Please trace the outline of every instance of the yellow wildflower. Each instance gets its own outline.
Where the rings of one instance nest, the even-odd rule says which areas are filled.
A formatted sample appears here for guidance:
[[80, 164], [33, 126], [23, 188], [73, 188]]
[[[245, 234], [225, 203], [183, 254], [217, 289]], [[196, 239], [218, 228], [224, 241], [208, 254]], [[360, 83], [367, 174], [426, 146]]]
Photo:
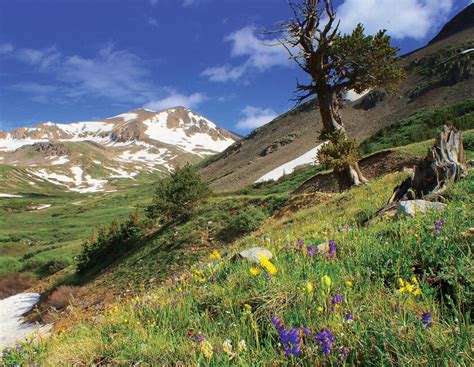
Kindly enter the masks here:
[[353, 285], [353, 281], [351, 280], [347, 280], [346, 283], [347, 286], [352, 287]]
[[412, 282], [411, 284], [408, 280], [404, 280], [400, 277], [399, 282], [400, 287], [397, 291], [401, 294], [406, 293], [416, 296], [421, 294], [421, 290], [418, 281], [415, 276], [411, 278]]
[[259, 253], [259, 257], [260, 263], [265, 270], [270, 274], [272, 275], [276, 274], [277, 270], [275, 266], [263, 255]]
[[313, 285], [312, 283], [308, 281], [306, 285], [306, 292], [309, 294], [311, 294], [313, 290]]
[[250, 273], [255, 276], [259, 275], [260, 273], [260, 269], [255, 267], [253, 267], [250, 269]]
[[212, 345], [209, 341], [205, 340], [201, 342], [201, 346], [200, 349], [204, 356], [209, 359], [212, 358], [213, 353], [213, 349]]
[[244, 341], [243, 339], [239, 341], [237, 348], [238, 352], [240, 353], [246, 350], [247, 348], [247, 346], [245, 340]]
[[321, 312], [323, 311], [323, 307], [322, 306], [318, 306], [317, 309], [320, 313]]
[[229, 355], [232, 355], [232, 344], [231, 340], [227, 339], [225, 340], [224, 341], [222, 347], [224, 352]]
[[217, 260], [221, 259], [221, 256], [218, 251], [214, 250], [210, 255], [210, 259], [213, 260]]
[[326, 275], [322, 277], [321, 280], [322, 285], [329, 289], [331, 285], [331, 278], [328, 276]]

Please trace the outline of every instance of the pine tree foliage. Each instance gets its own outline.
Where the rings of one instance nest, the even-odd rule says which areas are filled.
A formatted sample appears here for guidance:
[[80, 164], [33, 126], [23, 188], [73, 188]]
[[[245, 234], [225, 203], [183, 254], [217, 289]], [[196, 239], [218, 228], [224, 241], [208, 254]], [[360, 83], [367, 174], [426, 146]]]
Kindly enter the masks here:
[[170, 176], [159, 181], [156, 187], [152, 203], [147, 209], [147, 216], [152, 219], [163, 219], [167, 221], [177, 221], [182, 220], [189, 216], [200, 203], [210, 195], [210, 190], [207, 184], [203, 182], [199, 176], [190, 165], [186, 165], [181, 168], [177, 168]]

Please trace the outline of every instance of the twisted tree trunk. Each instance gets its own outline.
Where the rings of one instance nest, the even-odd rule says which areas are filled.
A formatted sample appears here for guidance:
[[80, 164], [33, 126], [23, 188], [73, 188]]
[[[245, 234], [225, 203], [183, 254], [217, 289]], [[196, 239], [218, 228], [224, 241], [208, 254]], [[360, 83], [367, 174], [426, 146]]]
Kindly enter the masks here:
[[[342, 99], [329, 90], [318, 91], [317, 97], [318, 95], [319, 108], [322, 121], [325, 130], [330, 134], [339, 131], [343, 133], [343, 137], [347, 139], [347, 134], [339, 112], [339, 107]], [[334, 171], [341, 192], [351, 187], [360, 185], [369, 182], [363, 175], [357, 162], [354, 162]]]

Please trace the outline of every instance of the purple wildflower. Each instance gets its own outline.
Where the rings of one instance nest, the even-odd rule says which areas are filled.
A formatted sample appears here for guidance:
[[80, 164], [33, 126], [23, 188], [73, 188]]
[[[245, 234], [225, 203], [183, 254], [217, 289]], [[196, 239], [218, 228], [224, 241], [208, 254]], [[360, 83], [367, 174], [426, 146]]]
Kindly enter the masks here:
[[201, 342], [205, 340], [205, 335], [201, 333], [199, 333], [196, 338], [197, 341], [200, 342]]
[[211, 282], [214, 283], [216, 283], [217, 279], [217, 278], [214, 274], [211, 278]]
[[427, 313], [423, 313], [421, 319], [424, 326], [429, 329], [430, 328], [433, 326], [432, 316], [432, 312], [425, 312]]
[[434, 225], [435, 236], [438, 236], [440, 231], [442, 227], [440, 222], [435, 220]]
[[301, 331], [298, 327], [298, 329], [283, 329], [279, 331], [279, 334], [281, 342], [285, 351], [285, 355], [287, 356], [293, 355], [298, 356], [301, 351]]
[[311, 334], [311, 330], [303, 326], [302, 328], [301, 326], [301, 330], [303, 333], [304, 334], [308, 336]]
[[344, 318], [346, 322], [347, 321], [353, 320], [353, 316], [352, 313], [347, 313]]
[[313, 245], [309, 245], [308, 244], [307, 249], [308, 254], [311, 258], [315, 256], [316, 252], [317, 252], [315, 246]]
[[273, 316], [271, 320], [274, 326], [277, 330], [279, 330], [283, 329], [284, 325], [284, 321], [280, 318], [276, 316]]
[[332, 305], [333, 304], [335, 305], [340, 304], [343, 300], [343, 298], [341, 294], [337, 294], [335, 295], [331, 298]]
[[348, 348], [342, 348], [341, 351], [341, 356], [343, 359], [347, 357], [350, 352], [350, 349]]
[[329, 243], [329, 257], [332, 258], [336, 257], [337, 251], [336, 246], [334, 240], [330, 240]]
[[328, 357], [332, 349], [333, 345], [335, 341], [334, 335], [332, 333], [329, 328], [325, 328], [315, 336], [315, 340], [319, 342], [322, 346], [322, 350], [326, 357]]

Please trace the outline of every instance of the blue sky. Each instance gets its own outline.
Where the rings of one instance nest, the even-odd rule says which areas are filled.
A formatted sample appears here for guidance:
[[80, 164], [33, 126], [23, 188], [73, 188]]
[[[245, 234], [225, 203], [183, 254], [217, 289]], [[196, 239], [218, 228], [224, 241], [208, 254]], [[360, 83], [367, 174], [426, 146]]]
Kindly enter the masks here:
[[[272, 37], [262, 35], [262, 30], [290, 17], [287, 1], [282, 0], [0, 0], [0, 131], [33, 125], [43, 121], [68, 122], [103, 118], [144, 106], [156, 110], [183, 104], [226, 128], [244, 134], [290, 108], [296, 79], [304, 80], [305, 76], [289, 61], [281, 48], [269, 46]], [[334, 3], [344, 31], [348, 31], [360, 20], [371, 33], [385, 27], [403, 53], [422, 46], [436, 34], [447, 20], [469, 4], [472, 0], [339, 0]]]

